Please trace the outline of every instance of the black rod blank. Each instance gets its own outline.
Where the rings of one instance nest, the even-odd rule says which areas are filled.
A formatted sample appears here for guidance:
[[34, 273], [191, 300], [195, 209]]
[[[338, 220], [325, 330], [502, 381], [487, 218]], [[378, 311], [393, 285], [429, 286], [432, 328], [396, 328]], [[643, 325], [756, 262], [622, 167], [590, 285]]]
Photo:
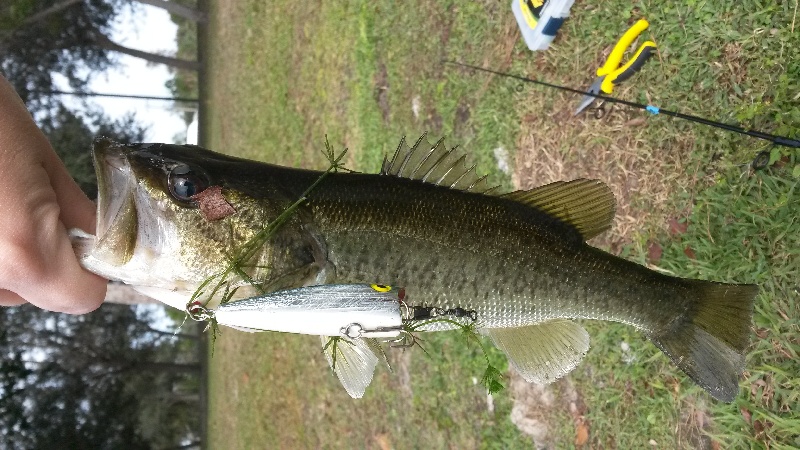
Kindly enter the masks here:
[[592, 96], [608, 102], [617, 103], [634, 108], [645, 110], [653, 114], [662, 114], [726, 130], [769, 141], [775, 145], [779, 145], [794, 148], [800, 148], [800, 140], [794, 139], [787, 137], [774, 135], [754, 130], [750, 130], [737, 126], [723, 123], [691, 115], [659, 108], [652, 105], [646, 105], [615, 98], [600, 94], [595, 94], [564, 86], [554, 84], [512, 74], [500, 72], [494, 70], [453, 61], [449, 61], [445, 60], [444, 63], [451, 64], [475, 70], [490, 73], [501, 76], [573, 93]]

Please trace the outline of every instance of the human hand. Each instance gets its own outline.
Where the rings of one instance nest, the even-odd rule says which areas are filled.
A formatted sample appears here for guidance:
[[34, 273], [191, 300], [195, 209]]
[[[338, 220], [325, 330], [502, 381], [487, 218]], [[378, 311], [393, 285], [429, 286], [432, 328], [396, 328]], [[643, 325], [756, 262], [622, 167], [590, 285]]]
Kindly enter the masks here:
[[71, 177], [43, 134], [36, 125], [21, 100], [8, 82], [0, 75], [0, 305], [10, 306], [28, 302], [47, 310], [77, 314], [86, 313], [99, 307], [105, 296], [107, 281], [85, 270], [80, 266], [69, 239], [67, 229], [79, 228], [93, 234], [95, 229], [95, 205], [83, 193]]

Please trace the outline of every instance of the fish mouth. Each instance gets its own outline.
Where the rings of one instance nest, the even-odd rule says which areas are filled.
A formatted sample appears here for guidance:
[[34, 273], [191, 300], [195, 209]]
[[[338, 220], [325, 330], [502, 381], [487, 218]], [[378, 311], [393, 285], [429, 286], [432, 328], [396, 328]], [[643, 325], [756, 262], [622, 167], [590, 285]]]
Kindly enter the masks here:
[[113, 265], [123, 265], [132, 257], [137, 238], [138, 225], [137, 210], [134, 195], [136, 187], [135, 177], [127, 156], [128, 150], [126, 146], [105, 138], [97, 138], [93, 144], [93, 157], [98, 187], [96, 234], [95, 246], [92, 252], [92, 256]]

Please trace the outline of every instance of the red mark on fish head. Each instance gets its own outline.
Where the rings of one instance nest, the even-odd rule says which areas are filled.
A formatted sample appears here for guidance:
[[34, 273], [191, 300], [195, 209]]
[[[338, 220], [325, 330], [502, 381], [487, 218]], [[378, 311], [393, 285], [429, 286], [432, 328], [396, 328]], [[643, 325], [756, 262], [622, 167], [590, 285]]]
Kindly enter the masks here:
[[223, 195], [221, 186], [216, 185], [209, 187], [201, 192], [189, 197], [197, 203], [204, 218], [209, 221], [214, 221], [222, 219], [235, 213], [233, 206], [227, 201]]

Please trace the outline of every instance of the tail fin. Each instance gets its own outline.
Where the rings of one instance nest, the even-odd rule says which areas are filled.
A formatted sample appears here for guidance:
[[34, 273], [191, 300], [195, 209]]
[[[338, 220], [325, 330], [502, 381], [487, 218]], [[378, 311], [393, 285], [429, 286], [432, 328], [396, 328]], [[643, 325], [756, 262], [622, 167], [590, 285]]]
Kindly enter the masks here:
[[733, 401], [738, 393], [738, 378], [744, 367], [745, 351], [748, 346], [754, 298], [758, 291], [757, 285], [737, 285], [695, 280], [683, 280], [688, 282], [697, 300], [683, 313], [662, 330], [656, 330], [648, 336], [652, 342], [671, 358], [673, 362], [693, 380], [711, 394], [716, 399], [727, 402]]

